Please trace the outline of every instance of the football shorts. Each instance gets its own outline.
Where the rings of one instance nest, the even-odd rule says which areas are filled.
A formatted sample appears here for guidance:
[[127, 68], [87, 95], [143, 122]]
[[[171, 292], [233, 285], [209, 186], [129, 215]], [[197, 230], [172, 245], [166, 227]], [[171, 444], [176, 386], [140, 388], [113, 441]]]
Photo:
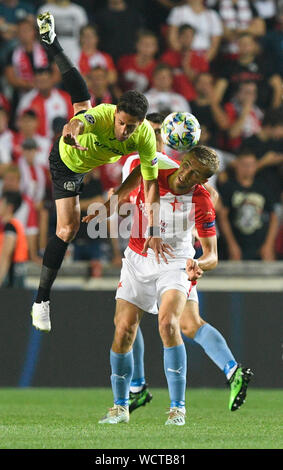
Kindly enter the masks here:
[[116, 299], [123, 299], [135, 305], [145, 312], [154, 314], [158, 314], [159, 305], [161, 304], [161, 296], [168, 290], [175, 289], [181, 291], [190, 300], [198, 301], [196, 286], [192, 286], [189, 280], [185, 270], [186, 259], [170, 259], [167, 265], [162, 259], [159, 265], [155, 258], [141, 256], [128, 247], [127, 247], [124, 254], [125, 256], [122, 261], [122, 266], [119, 283], [116, 293]]

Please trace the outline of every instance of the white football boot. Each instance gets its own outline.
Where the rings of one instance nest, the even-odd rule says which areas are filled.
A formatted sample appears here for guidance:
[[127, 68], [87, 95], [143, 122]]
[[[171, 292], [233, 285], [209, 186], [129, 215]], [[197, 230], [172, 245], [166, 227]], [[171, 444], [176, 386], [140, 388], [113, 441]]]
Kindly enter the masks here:
[[48, 12], [38, 15], [37, 20], [37, 22], [39, 29], [40, 36], [42, 41], [47, 43], [48, 45], [52, 44], [56, 36], [55, 31], [55, 26], [54, 17]]
[[35, 328], [42, 331], [48, 332], [51, 330], [50, 313], [50, 301], [43, 301], [40, 303], [35, 303], [33, 304], [31, 313], [32, 317], [32, 323]]
[[169, 416], [165, 424], [166, 425], [176, 425], [181, 426], [185, 424], [185, 416], [186, 412], [185, 408], [173, 407], [169, 409]]
[[107, 414], [100, 420], [99, 419], [99, 424], [113, 424], [124, 423], [122, 422], [128, 423], [129, 421], [129, 407], [127, 406], [116, 405], [114, 404], [113, 408], [110, 408]]

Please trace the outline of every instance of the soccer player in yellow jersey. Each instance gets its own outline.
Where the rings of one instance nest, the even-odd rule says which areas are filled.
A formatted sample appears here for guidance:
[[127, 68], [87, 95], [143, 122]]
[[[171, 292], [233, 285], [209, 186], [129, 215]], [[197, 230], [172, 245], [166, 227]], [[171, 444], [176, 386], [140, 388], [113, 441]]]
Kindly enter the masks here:
[[89, 94], [85, 81], [65, 54], [56, 37], [53, 16], [49, 13], [44, 13], [37, 18], [41, 40], [44, 45], [52, 55], [61, 73], [64, 85], [71, 97], [74, 110], [74, 117], [64, 126], [62, 135], [54, 144], [49, 157], [54, 196], [56, 202], [57, 222], [56, 233], [49, 241], [45, 250], [38, 291], [31, 311], [33, 326], [43, 331], [50, 331], [51, 327], [50, 318], [50, 292], [51, 288], [63, 261], [68, 244], [73, 240], [80, 226], [80, 211], [79, 196], [82, 186], [84, 174], [98, 166], [117, 161], [121, 156], [135, 151], [139, 152], [141, 163], [141, 171], [144, 183], [146, 201], [150, 209], [149, 216], [149, 235], [144, 246], [145, 253], [149, 248], [153, 250], [158, 261], [160, 256], [166, 261], [165, 253], [172, 256], [167, 247], [162, 241], [159, 230], [159, 191], [157, 179], [158, 173], [158, 160], [156, 156], [156, 143], [154, 131], [149, 123], [145, 118], [149, 104], [143, 94], [136, 91], [129, 91], [122, 95], [116, 106], [109, 104], [102, 104], [92, 108]]

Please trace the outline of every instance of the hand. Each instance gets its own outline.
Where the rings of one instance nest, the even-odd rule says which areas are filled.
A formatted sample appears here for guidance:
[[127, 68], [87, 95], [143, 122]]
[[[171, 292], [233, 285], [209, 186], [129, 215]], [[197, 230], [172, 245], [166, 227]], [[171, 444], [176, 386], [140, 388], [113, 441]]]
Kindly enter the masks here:
[[272, 245], [268, 244], [263, 244], [260, 249], [260, 255], [262, 260], [267, 261], [274, 261], [275, 259], [274, 247]]
[[202, 277], [203, 271], [199, 266], [196, 260], [192, 259], [188, 259], [186, 265], [186, 273], [188, 274], [188, 278], [190, 281], [194, 281]]
[[150, 248], [154, 251], [157, 262], [160, 263], [159, 255], [160, 256], [161, 256], [163, 260], [167, 265], [168, 263], [167, 259], [164, 254], [164, 253], [168, 254], [170, 257], [174, 258], [173, 249], [169, 244], [165, 243], [163, 243], [162, 238], [156, 237], [150, 237], [146, 239], [142, 252], [142, 253], [146, 253], [148, 249], [149, 248]]
[[237, 243], [236, 242], [229, 245], [229, 259], [232, 260], [238, 261], [242, 259], [242, 254], [241, 249]]
[[111, 188], [109, 189], [107, 195], [109, 200], [114, 194], [115, 192], [115, 189], [113, 188]]
[[73, 132], [71, 124], [73, 123], [67, 123], [63, 128], [62, 134], [64, 142], [65, 143], [72, 146], [72, 148], [83, 151], [87, 151], [89, 149], [86, 147], [84, 147], [80, 145], [77, 139], [77, 135]]

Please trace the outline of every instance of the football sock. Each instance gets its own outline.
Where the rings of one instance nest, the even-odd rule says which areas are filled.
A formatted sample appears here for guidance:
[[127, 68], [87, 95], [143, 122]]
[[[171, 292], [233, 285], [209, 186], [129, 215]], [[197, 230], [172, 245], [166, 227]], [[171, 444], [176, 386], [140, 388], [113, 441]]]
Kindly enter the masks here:
[[49, 241], [46, 247], [43, 259], [43, 263], [41, 271], [39, 286], [37, 296], [35, 302], [38, 303], [49, 300], [50, 296], [50, 291], [53, 284], [55, 280], [64, 258], [68, 245], [69, 244], [65, 242], [56, 235], [49, 240]]
[[125, 406], [127, 406], [129, 399], [129, 391], [131, 379], [132, 377], [134, 364], [133, 363], [133, 352], [131, 349], [128, 353], [122, 354], [113, 352], [111, 348], [110, 354], [111, 374], [111, 380], [112, 388], [114, 399], [114, 404]]
[[51, 44], [43, 43], [45, 48], [52, 54], [61, 74], [64, 87], [71, 97], [72, 103], [77, 103], [90, 100], [90, 95], [85, 81], [70, 59], [66, 56], [56, 36], [54, 40]]
[[186, 373], [187, 375], [187, 361], [186, 350], [183, 342], [181, 345], [166, 348], [164, 346], [164, 367], [165, 373], [167, 380], [169, 392], [170, 400], [170, 407], [185, 407]]
[[142, 333], [140, 327], [138, 327], [137, 333], [135, 341], [133, 345], [133, 351], [134, 369], [132, 378], [130, 386], [130, 392], [137, 393], [142, 390], [144, 383], [145, 385], [144, 368], [144, 341]]
[[206, 322], [205, 324], [201, 326], [194, 337], [194, 341], [201, 345], [205, 352], [211, 359], [220, 369], [224, 371], [225, 375], [229, 374], [230, 370], [238, 364], [235, 359], [224, 338], [218, 330]]

